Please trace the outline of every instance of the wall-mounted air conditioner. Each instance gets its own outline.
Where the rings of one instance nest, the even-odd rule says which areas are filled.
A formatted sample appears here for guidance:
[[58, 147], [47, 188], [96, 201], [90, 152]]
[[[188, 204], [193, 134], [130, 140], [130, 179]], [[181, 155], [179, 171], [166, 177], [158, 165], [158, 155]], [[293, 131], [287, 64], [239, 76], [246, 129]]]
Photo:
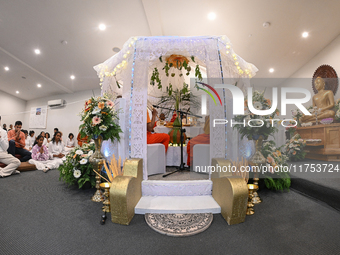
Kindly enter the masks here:
[[63, 99], [57, 99], [55, 100], [51, 100], [47, 102], [48, 106], [52, 108], [54, 107], [58, 107], [63, 106]]

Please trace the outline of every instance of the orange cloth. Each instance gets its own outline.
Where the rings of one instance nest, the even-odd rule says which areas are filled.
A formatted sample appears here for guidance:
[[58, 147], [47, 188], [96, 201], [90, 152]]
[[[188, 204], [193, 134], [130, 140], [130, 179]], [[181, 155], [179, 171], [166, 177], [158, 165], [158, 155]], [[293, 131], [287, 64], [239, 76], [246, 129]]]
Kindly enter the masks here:
[[78, 145], [81, 146], [84, 144], [82, 143], [87, 143], [88, 137], [89, 136], [86, 136], [83, 138], [82, 139], [79, 132], [77, 138], [78, 142]]
[[[161, 143], [165, 146], [165, 150], [167, 153], [168, 146], [170, 141], [170, 137], [168, 134], [162, 133], [152, 133], [148, 131], [147, 132], [147, 144], [150, 144]], [[147, 123], [150, 123], [151, 121], [148, 111], [147, 112]]]
[[24, 148], [25, 146], [25, 135], [21, 130], [20, 133], [18, 140], [16, 137], [16, 133], [14, 129], [13, 129], [9, 131], [8, 131], [7, 135], [8, 137], [8, 141], [13, 140], [15, 141], [15, 147], [20, 148]]
[[195, 137], [190, 140], [189, 141], [187, 145], [187, 153], [188, 155], [187, 160], [187, 164], [189, 167], [193, 159], [193, 149], [194, 145], [199, 144], [210, 144], [210, 134], [201, 134]]

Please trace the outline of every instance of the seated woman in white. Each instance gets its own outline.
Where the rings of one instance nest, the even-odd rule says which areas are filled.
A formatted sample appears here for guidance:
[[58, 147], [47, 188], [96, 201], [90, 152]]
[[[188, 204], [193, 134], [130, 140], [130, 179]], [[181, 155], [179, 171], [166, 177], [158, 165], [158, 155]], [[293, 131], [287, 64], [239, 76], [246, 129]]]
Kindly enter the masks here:
[[60, 159], [60, 160], [64, 158], [66, 154], [64, 143], [61, 140], [61, 132], [57, 131], [54, 135], [50, 143], [49, 144], [48, 148], [50, 155], [50, 157], [52, 157], [55, 159]]
[[34, 136], [35, 132], [32, 130], [30, 131], [29, 132], [29, 137], [28, 135], [29, 140], [28, 145], [28, 150], [31, 151], [33, 146], [35, 142], [35, 138]]
[[76, 144], [73, 133], [69, 133], [68, 138], [66, 144], [65, 150], [68, 152], [70, 151], [74, 148]]
[[41, 131], [40, 135], [44, 138], [43, 142], [43, 146], [44, 144], [46, 146], [48, 143], [48, 141], [45, 137], [45, 132], [43, 131]]
[[53, 159], [49, 153], [48, 149], [44, 144], [43, 146], [44, 137], [40, 134], [37, 138], [35, 143], [32, 149], [32, 155], [31, 153], [32, 159], [28, 160], [30, 164], [35, 164], [37, 169], [46, 172], [51, 169], [56, 169], [63, 163], [61, 159]]
[[28, 135], [28, 131], [26, 130], [22, 130], [22, 131], [25, 135], [25, 149], [28, 150], [29, 150], [30, 138]]
[[48, 148], [48, 146], [51, 140], [50, 135], [47, 131], [45, 134], [45, 137], [47, 141], [46, 147]]

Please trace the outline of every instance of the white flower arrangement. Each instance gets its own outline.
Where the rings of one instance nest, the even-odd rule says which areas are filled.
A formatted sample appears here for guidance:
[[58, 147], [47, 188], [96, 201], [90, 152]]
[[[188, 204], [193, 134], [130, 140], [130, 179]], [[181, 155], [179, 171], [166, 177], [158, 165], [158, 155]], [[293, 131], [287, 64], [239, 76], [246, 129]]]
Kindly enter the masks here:
[[75, 178], [77, 178], [78, 179], [81, 175], [81, 171], [79, 170], [74, 170], [73, 174]]
[[88, 160], [84, 158], [82, 159], [81, 159], [79, 163], [83, 165], [87, 163], [88, 161]]
[[82, 150], [76, 150], [75, 154], [76, 153], [78, 155], [83, 155], [84, 154]]

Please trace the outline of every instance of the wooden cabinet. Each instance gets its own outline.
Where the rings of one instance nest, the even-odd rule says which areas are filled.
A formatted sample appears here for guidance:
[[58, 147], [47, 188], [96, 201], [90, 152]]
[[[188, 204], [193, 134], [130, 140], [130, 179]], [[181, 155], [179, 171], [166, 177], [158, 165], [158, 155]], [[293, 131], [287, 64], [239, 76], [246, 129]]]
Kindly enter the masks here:
[[306, 158], [313, 159], [328, 161], [340, 161], [340, 123], [334, 123], [336, 124], [320, 125], [322, 124], [309, 127], [301, 127], [297, 128], [297, 132], [304, 140], [309, 139], [321, 139], [320, 143], [306, 144], [305, 150], [307, 153]]

